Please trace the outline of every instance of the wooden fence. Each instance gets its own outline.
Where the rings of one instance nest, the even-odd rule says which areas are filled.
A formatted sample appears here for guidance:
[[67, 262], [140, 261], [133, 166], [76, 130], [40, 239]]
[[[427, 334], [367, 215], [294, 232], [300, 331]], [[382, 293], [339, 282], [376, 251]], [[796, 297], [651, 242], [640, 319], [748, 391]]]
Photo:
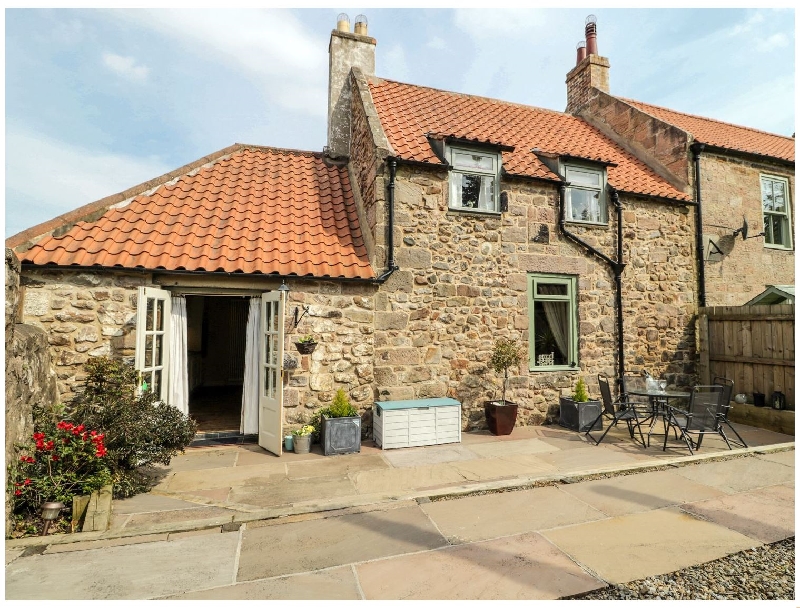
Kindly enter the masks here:
[[765, 305], [732, 307], [706, 307], [700, 309], [698, 321], [699, 375], [702, 383], [709, 384], [715, 376], [722, 376], [734, 380], [734, 394], [746, 393], [750, 402], [755, 391], [765, 394], [767, 403], [774, 390], [784, 392], [788, 406], [794, 407], [795, 383], [794, 305]]

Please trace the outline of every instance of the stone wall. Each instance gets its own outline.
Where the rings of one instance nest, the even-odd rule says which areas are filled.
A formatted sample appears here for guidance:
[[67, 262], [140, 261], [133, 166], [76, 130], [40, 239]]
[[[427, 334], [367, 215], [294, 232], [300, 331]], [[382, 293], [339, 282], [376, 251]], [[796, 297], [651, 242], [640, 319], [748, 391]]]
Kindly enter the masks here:
[[[539, 423], [557, 412], [559, 394], [570, 394], [580, 374], [596, 392], [596, 373], [614, 375], [616, 354], [613, 274], [606, 267], [557, 233], [558, 190], [546, 182], [504, 180], [501, 188], [509, 197], [508, 213], [487, 215], [447, 209], [447, 173], [401, 166], [396, 186], [396, 256], [400, 269], [375, 297], [375, 380], [379, 399], [404, 399], [451, 395], [461, 400], [465, 411], [465, 428], [483, 426], [482, 402], [496, 394], [487, 365], [494, 340], [499, 337], [521, 338], [527, 348], [528, 332], [527, 278], [529, 272], [578, 275], [578, 300], [580, 371], [532, 372], [525, 367], [511, 381], [511, 398], [521, 403], [519, 419], [522, 423]], [[693, 286], [692, 218], [684, 207], [624, 200], [626, 259], [630, 263], [624, 274], [625, 336], [628, 370], [646, 368], [653, 374], [670, 373], [672, 381], [687, 384], [693, 371]], [[616, 230], [613, 217], [608, 227], [569, 226], [571, 231], [613, 258]]]
[[24, 318], [26, 323], [45, 330], [58, 379], [58, 390], [63, 400], [69, 401], [84, 378], [83, 366], [90, 356], [109, 356], [120, 357], [132, 364], [135, 351], [135, 332], [137, 289], [141, 285], [151, 285], [151, 278], [149, 274], [99, 271], [81, 272], [66, 270], [39, 269], [25, 271], [21, 279]]
[[567, 105], [565, 111], [569, 113], [575, 113], [585, 106], [598, 91], [609, 92], [609, 74], [610, 64], [607, 58], [592, 54], [588, 56], [567, 74], [566, 80], [567, 92]]
[[[58, 399], [55, 374], [52, 368], [45, 331], [31, 326], [15, 323], [19, 296], [19, 261], [10, 249], [6, 249], [5, 261], [6, 279], [6, 326], [5, 343], [6, 361], [5, 384], [5, 461], [7, 466], [13, 466], [17, 459], [16, 445], [26, 441], [33, 432], [33, 405], [49, 406], [55, 404]], [[11, 530], [12, 521], [10, 516], [12, 503], [7, 494], [5, 507], [6, 523], [5, 530], [7, 537]]]
[[[706, 302], [708, 306], [741, 306], [763, 291], [768, 284], [794, 284], [795, 251], [765, 247], [763, 236], [742, 240], [741, 236], [734, 237], [731, 230], [741, 227], [743, 217], [749, 223], [749, 238], [762, 232], [764, 227], [762, 209], [760, 174], [769, 174], [787, 178], [789, 182], [789, 197], [794, 195], [794, 172], [787, 167], [705, 152], [700, 157], [701, 192], [703, 210], [704, 238], [713, 240], [723, 253], [708, 254], [705, 266], [706, 290]], [[793, 213], [795, 200], [791, 200]]]

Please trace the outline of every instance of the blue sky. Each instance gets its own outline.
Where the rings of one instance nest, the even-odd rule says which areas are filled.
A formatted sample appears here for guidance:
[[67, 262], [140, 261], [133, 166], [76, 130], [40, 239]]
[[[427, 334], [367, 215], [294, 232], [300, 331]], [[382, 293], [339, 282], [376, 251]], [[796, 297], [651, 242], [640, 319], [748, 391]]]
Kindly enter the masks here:
[[[586, 9], [384, 9], [325, 8], [286, 10], [205, 10], [9, 9], [5, 10], [6, 146], [6, 236], [162, 174], [236, 142], [319, 151], [326, 142], [328, 39], [339, 12], [367, 15], [370, 35], [377, 39], [376, 75], [396, 80], [512, 101], [562, 111], [566, 103], [565, 75], [575, 64], [575, 44], [582, 39]], [[794, 130], [795, 18], [793, 9], [615, 9], [596, 9], [599, 53], [611, 60], [610, 93], [789, 136]]]

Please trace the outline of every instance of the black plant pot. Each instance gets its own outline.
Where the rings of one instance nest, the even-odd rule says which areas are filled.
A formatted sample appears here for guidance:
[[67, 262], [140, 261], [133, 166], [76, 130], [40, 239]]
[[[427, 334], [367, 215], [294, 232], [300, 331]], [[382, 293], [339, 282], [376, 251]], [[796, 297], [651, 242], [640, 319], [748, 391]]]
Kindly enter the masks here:
[[318, 343], [316, 342], [296, 342], [295, 345], [299, 353], [304, 354], [309, 354], [313, 353]]
[[488, 428], [495, 435], [510, 435], [515, 425], [518, 411], [518, 404], [506, 400], [505, 402], [499, 401], [489, 401], [485, 402], [485, 416]]

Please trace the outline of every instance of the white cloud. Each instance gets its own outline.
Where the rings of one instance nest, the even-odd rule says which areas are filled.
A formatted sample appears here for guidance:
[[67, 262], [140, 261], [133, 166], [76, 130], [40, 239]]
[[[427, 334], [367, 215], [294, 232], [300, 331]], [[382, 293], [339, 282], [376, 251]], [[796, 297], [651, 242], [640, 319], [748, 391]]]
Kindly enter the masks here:
[[785, 47], [789, 45], [788, 37], [782, 33], [776, 33], [765, 39], [756, 39], [756, 50], [760, 52], [769, 52], [775, 49]]
[[122, 76], [131, 80], [142, 82], [146, 79], [149, 73], [149, 68], [143, 65], [137, 64], [134, 57], [126, 57], [111, 53], [105, 52], [102, 57], [104, 64], [113, 71]]
[[[6, 134], [6, 150], [14, 152], [6, 155], [6, 218], [7, 230], [15, 233], [102, 198], [164, 174], [175, 168], [154, 157], [146, 158], [107, 153], [103, 150], [92, 150], [76, 146], [32, 132], [9, 129]], [[29, 205], [29, 200], [40, 204]]]
[[409, 75], [409, 71], [404, 48], [399, 44], [395, 44], [382, 54], [381, 61], [380, 73], [391, 75], [390, 78], [401, 81], [406, 81]]
[[545, 11], [537, 9], [496, 9], [455, 9], [454, 22], [457, 27], [475, 39], [494, 39], [498, 36], [509, 38], [521, 37], [525, 38], [529, 37], [545, 23]]
[[190, 51], [204, 58], [221, 62], [254, 80], [268, 98], [287, 109], [319, 116], [327, 116], [327, 43], [325, 39], [308, 33], [305, 26], [286, 10], [170, 10], [153, 10], [111, 11], [109, 15], [129, 21], [179, 41]]

